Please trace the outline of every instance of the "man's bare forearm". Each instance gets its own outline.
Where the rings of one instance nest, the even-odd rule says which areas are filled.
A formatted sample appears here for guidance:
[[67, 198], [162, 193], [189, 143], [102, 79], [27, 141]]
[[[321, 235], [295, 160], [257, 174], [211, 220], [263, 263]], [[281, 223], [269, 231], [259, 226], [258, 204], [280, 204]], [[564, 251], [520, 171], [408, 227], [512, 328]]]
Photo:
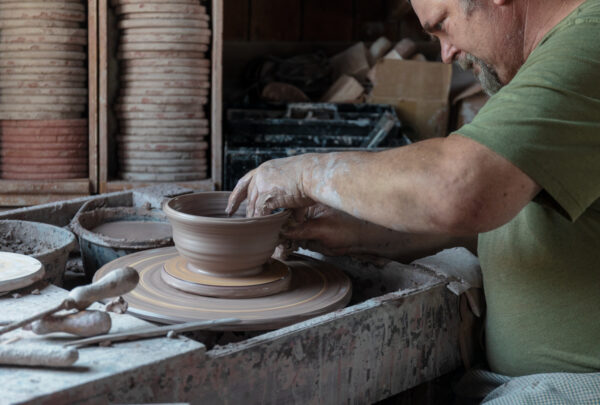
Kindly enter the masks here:
[[465, 247], [476, 255], [477, 247], [477, 235], [460, 237], [446, 235], [426, 234], [413, 234], [396, 231], [372, 224], [365, 224], [361, 233], [360, 242], [352, 252], [356, 254], [365, 254], [383, 257], [404, 263], [408, 263], [414, 260], [434, 254], [442, 250], [455, 247]]
[[358, 218], [402, 232], [422, 234], [444, 234], [458, 236], [467, 236], [493, 229], [509, 221], [536, 195], [540, 188], [508, 161], [472, 140], [457, 135], [447, 138], [432, 139], [408, 146], [377, 153], [363, 152], [345, 152], [306, 156], [306, 170], [303, 175], [302, 186], [304, 194], [308, 198], [345, 212]]

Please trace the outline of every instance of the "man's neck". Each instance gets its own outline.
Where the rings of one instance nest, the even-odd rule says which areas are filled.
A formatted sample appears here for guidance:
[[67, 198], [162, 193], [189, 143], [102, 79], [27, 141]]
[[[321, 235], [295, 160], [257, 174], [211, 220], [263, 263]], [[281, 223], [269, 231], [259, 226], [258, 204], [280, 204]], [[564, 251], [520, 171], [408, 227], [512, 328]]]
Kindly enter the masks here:
[[524, 29], [524, 59], [526, 60], [547, 33], [551, 30], [579, 6], [587, 0], [526, 0], [522, 2], [524, 9], [525, 22]]

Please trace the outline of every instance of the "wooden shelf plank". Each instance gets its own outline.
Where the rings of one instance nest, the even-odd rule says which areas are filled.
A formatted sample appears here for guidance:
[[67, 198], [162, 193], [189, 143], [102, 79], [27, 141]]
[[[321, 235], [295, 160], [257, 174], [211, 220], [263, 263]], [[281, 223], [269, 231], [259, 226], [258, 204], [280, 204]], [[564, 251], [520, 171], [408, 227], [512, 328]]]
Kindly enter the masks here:
[[48, 194], [63, 195], [76, 194], [89, 195], [90, 191], [90, 179], [74, 179], [72, 180], [30, 180], [26, 181], [18, 180], [0, 180], [0, 196], [16, 194]]
[[[162, 184], [157, 182], [139, 182], [117, 181], [110, 181], [101, 185], [105, 192], [115, 192], [136, 188], [140, 188]], [[205, 180], [185, 182], [176, 182], [162, 183], [165, 184], [175, 184], [179, 186], [199, 191], [213, 191], [215, 188], [214, 182], [210, 178]]]

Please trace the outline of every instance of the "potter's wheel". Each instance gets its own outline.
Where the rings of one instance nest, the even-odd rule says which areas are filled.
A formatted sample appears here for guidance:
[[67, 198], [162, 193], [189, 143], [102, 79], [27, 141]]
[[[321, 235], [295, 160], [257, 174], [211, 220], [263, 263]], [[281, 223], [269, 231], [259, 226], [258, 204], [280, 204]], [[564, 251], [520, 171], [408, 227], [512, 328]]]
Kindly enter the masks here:
[[[286, 289], [267, 296], [252, 298], [218, 298], [191, 293], [175, 288], [164, 281], [165, 268], [167, 264], [172, 268], [186, 266], [185, 260], [180, 258], [174, 246], [140, 252], [125, 256], [108, 263], [95, 273], [94, 280], [99, 279], [111, 271], [124, 266], [131, 266], [140, 273], [140, 284], [131, 292], [123, 296], [129, 305], [128, 312], [138, 317], [161, 323], [177, 323], [235, 317], [241, 319], [242, 323], [222, 328], [226, 330], [262, 330], [275, 329], [344, 307], [351, 298], [351, 283], [345, 274], [338, 269], [327, 264], [304, 256], [294, 255], [287, 261], [270, 269], [271, 273], [261, 273], [267, 280], [268, 285], [275, 276], [275, 283], [289, 283]], [[202, 281], [196, 285], [215, 287], [213, 280], [204, 278], [195, 280], [182, 280], [188, 283]], [[241, 288], [240, 281], [228, 280], [217, 287]], [[254, 283], [264, 282], [255, 277]]]

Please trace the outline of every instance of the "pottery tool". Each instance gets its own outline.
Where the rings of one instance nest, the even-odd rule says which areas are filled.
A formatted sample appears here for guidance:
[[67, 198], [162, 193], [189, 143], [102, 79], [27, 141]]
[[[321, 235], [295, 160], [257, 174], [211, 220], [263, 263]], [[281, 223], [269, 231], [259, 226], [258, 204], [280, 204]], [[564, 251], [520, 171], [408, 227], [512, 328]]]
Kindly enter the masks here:
[[0, 335], [18, 328], [37, 320], [59, 311], [73, 309], [81, 310], [85, 309], [94, 302], [124, 294], [132, 290], [138, 284], [139, 278], [137, 271], [129, 266], [122, 268], [114, 268], [113, 272], [105, 277], [97, 277], [95, 282], [89, 285], [77, 287], [70, 291], [66, 299], [57, 306], [20, 321], [14, 322], [7, 326], [0, 329]]
[[45, 273], [42, 263], [37, 259], [21, 254], [5, 252], [0, 252], [0, 296], [11, 291], [26, 287], [43, 278]]
[[24, 326], [23, 329], [32, 331], [36, 334], [41, 335], [57, 332], [62, 332], [71, 334], [82, 337], [90, 337], [108, 333], [112, 324], [110, 316], [107, 312], [92, 310], [85, 310], [74, 313], [63, 315], [50, 315]]
[[53, 367], [68, 367], [75, 363], [79, 357], [78, 350], [71, 348], [64, 348], [60, 346], [55, 346], [40, 344], [25, 344], [20, 343], [16, 344], [0, 344], [0, 364], [9, 365], [30, 366]]
[[[95, 278], [103, 277], [124, 266], [130, 266], [139, 270], [140, 282], [136, 288], [123, 296], [128, 305], [128, 313], [147, 320], [163, 323], [178, 323], [214, 320], [233, 316], [240, 319], [240, 323], [214, 326], [214, 330], [244, 331], [257, 330], [270, 330], [285, 326], [344, 307], [349, 302], [351, 295], [351, 282], [342, 271], [328, 264], [300, 255], [291, 256], [291, 260], [281, 264], [291, 272], [291, 279], [288, 289], [272, 295], [252, 298], [221, 298], [204, 296], [179, 290], [164, 282], [162, 276], [165, 265], [171, 260], [176, 260], [180, 256], [174, 246], [140, 252], [125, 256], [106, 264], [96, 273]], [[255, 286], [238, 286], [239, 290]]]
[[202, 330], [211, 330], [217, 327], [221, 327], [227, 325], [234, 325], [241, 321], [236, 318], [228, 318], [215, 320], [191, 322], [177, 325], [169, 325], [158, 327], [151, 327], [130, 332], [126, 332], [109, 334], [69, 342], [63, 345], [65, 347], [75, 347], [79, 348], [105, 342], [110, 342], [129, 341], [169, 335], [171, 333], [181, 333]]

